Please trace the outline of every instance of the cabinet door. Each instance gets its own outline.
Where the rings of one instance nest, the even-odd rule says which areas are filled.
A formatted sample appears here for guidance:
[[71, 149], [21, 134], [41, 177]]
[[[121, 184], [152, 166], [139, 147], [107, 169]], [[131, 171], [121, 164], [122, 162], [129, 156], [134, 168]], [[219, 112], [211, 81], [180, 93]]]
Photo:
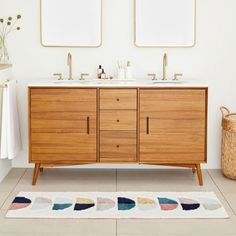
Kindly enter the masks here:
[[96, 89], [74, 89], [68, 88], [62, 89], [58, 88], [42, 89], [32, 88], [30, 92], [30, 161], [35, 162], [80, 162], [87, 163], [96, 162]]
[[186, 164], [205, 162], [206, 160], [206, 129], [207, 99], [207, 89], [140, 89], [140, 163]]

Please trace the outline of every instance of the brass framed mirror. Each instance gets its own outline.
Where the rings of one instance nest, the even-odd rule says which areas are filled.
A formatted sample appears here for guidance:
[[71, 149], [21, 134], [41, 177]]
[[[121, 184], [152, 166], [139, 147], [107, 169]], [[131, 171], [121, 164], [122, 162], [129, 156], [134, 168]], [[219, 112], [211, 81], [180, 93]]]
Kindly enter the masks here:
[[41, 44], [46, 47], [100, 47], [102, 43], [102, 0], [40, 0], [40, 14]]
[[193, 47], [196, 42], [196, 0], [134, 0], [134, 13], [135, 31], [134, 39], [136, 47]]

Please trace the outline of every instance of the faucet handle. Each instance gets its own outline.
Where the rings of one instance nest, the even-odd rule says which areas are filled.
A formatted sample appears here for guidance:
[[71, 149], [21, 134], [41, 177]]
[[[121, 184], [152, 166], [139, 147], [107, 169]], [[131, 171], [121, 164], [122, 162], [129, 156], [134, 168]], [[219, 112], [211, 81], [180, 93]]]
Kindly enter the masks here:
[[88, 76], [90, 75], [87, 73], [81, 73], [80, 78], [80, 80], [85, 80], [85, 78], [83, 77]]
[[156, 75], [155, 73], [151, 73], [147, 75], [150, 77], [153, 77], [150, 79], [154, 80], [157, 80]]
[[174, 77], [173, 80], [177, 81], [179, 76], [183, 76], [183, 74], [181, 73], [176, 73], [175, 75], [174, 73]]
[[57, 80], [58, 79], [59, 80], [63, 80], [62, 75], [61, 73], [54, 73], [53, 76], [58, 76]]

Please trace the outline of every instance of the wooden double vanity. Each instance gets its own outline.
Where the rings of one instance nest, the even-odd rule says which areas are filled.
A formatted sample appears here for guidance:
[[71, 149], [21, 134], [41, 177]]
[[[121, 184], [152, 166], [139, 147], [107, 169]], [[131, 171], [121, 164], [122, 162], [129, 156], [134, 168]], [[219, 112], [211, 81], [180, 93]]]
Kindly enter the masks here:
[[203, 184], [200, 165], [207, 162], [207, 109], [208, 89], [204, 86], [123, 86], [62, 86], [53, 85], [49, 86], [29, 85], [29, 163], [35, 163], [34, 174], [32, 184], [36, 184], [39, 171], [46, 167], [99, 163], [132, 163], [188, 167], [197, 172], [200, 186]]

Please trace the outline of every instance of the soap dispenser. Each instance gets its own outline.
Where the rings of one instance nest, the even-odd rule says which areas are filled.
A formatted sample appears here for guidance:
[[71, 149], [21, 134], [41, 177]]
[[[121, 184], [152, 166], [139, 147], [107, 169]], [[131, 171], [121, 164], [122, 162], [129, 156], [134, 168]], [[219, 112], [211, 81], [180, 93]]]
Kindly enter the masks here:
[[101, 78], [102, 79], [106, 79], [106, 74], [104, 70], [105, 69], [102, 69]]
[[100, 79], [101, 79], [102, 70], [102, 66], [100, 64], [99, 67], [97, 70], [97, 78]]

